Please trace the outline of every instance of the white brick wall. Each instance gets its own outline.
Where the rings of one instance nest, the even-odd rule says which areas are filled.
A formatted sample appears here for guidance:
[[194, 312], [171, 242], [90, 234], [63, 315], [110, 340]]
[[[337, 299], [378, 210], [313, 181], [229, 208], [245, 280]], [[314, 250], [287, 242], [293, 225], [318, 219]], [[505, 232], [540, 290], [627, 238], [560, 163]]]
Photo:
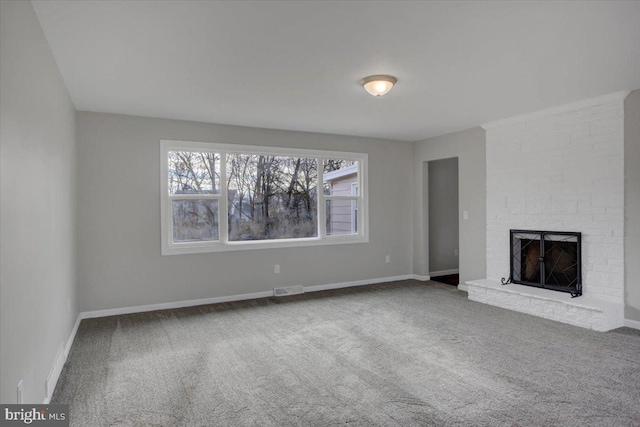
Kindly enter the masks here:
[[618, 93], [603, 97], [486, 125], [487, 160], [487, 277], [496, 280], [509, 275], [509, 229], [522, 229], [565, 231], [577, 231], [582, 233], [583, 295], [622, 303], [624, 294], [624, 253], [623, 238], [624, 216], [624, 160], [623, 110], [625, 94]]

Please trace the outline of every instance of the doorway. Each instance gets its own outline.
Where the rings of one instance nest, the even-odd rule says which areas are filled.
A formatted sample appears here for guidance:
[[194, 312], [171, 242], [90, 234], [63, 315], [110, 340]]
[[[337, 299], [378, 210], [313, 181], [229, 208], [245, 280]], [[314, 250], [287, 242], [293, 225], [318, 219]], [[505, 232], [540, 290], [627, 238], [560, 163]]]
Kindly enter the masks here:
[[457, 286], [459, 282], [459, 196], [458, 157], [428, 161], [428, 200], [429, 274], [431, 280]]

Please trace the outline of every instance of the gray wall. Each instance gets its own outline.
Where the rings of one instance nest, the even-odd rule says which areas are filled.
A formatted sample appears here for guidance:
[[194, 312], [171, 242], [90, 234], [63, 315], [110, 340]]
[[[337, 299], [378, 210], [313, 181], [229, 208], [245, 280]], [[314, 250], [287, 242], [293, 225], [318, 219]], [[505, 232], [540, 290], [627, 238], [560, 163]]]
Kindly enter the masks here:
[[[242, 294], [269, 290], [276, 286], [315, 285], [410, 274], [412, 269], [411, 167], [412, 143], [342, 136], [282, 131], [85, 112], [77, 112], [78, 161], [78, 209], [80, 309], [84, 311]], [[177, 139], [210, 142], [264, 145], [360, 152], [369, 153], [370, 243], [359, 244], [164, 256], [160, 254], [160, 139]], [[273, 264], [281, 264], [281, 274], [273, 274]], [[390, 264], [383, 262], [387, 254], [391, 256]]]
[[625, 185], [625, 318], [640, 322], [640, 90], [635, 90], [625, 100]]
[[[413, 165], [414, 183], [413, 194], [414, 200], [413, 215], [414, 237], [413, 241], [414, 273], [420, 275], [428, 275], [429, 267], [428, 198], [426, 194], [428, 187], [428, 168], [426, 162], [446, 158], [457, 157], [459, 170], [459, 260], [460, 282], [486, 277], [486, 156], [485, 131], [479, 127], [468, 130], [415, 142], [413, 146]], [[462, 220], [462, 211], [468, 211], [468, 220]]]
[[430, 275], [435, 272], [458, 269], [458, 256], [455, 252], [458, 248], [459, 229], [458, 212], [458, 158], [452, 158], [427, 162], [428, 176], [428, 209], [429, 231], [429, 265]]
[[74, 109], [30, 2], [22, 1], [1, 1], [0, 6], [0, 184], [1, 188], [0, 311], [0, 402], [15, 403], [17, 382], [23, 378], [23, 402], [28, 403], [42, 403], [44, 397], [44, 382], [61, 344], [66, 343], [77, 315], [76, 311], [74, 222], [75, 204], [75, 138]]

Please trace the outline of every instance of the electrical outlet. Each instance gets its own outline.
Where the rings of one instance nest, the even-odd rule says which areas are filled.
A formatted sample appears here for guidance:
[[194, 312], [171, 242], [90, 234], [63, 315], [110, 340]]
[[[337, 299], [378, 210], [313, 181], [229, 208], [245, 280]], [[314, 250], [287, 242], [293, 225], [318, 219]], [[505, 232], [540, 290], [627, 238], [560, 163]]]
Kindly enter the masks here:
[[390, 255], [386, 255], [385, 259], [385, 263], [390, 263]]
[[281, 265], [278, 264], [274, 265], [274, 272], [275, 274], [279, 274], [280, 272], [280, 266]]
[[20, 380], [17, 386], [17, 404], [22, 404], [23, 400], [23, 380]]
[[456, 249], [454, 251], [454, 256], [458, 257], [457, 256], [459, 255], [459, 251], [460, 250]]

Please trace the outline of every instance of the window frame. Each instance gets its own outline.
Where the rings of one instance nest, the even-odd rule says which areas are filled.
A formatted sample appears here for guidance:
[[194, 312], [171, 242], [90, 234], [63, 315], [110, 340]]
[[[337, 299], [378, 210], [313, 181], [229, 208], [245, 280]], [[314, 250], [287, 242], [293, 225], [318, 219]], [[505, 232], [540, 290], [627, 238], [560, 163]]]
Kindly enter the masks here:
[[[243, 145], [162, 139], [160, 143], [161, 241], [161, 255], [169, 255], [278, 248], [363, 243], [369, 242], [368, 217], [368, 153], [361, 153], [268, 146]], [[228, 241], [228, 199], [226, 165], [227, 161], [227, 154], [266, 155], [275, 155], [293, 157], [316, 158], [318, 163], [317, 184], [317, 237], [243, 241]], [[323, 191], [324, 185], [323, 179], [325, 159], [338, 159], [355, 160], [359, 162], [358, 177], [357, 183], [359, 190], [356, 201], [358, 205], [358, 230], [356, 234], [326, 235], [326, 223], [325, 200], [345, 198], [352, 201], [355, 196], [326, 196]], [[169, 195], [169, 169], [168, 153], [172, 151], [209, 152], [220, 154], [220, 194], [193, 194]], [[188, 242], [173, 242], [172, 201], [186, 199], [217, 199], [218, 205], [219, 241]]]
[[[356, 200], [354, 204], [354, 202], [352, 202], [351, 207], [352, 211], [351, 224], [351, 228], [352, 232], [356, 231], [358, 222], [357, 223], [358, 211], [358, 204]], [[357, 196], [359, 192], [358, 182], [353, 182], [355, 183], [351, 183], [351, 194]]]

